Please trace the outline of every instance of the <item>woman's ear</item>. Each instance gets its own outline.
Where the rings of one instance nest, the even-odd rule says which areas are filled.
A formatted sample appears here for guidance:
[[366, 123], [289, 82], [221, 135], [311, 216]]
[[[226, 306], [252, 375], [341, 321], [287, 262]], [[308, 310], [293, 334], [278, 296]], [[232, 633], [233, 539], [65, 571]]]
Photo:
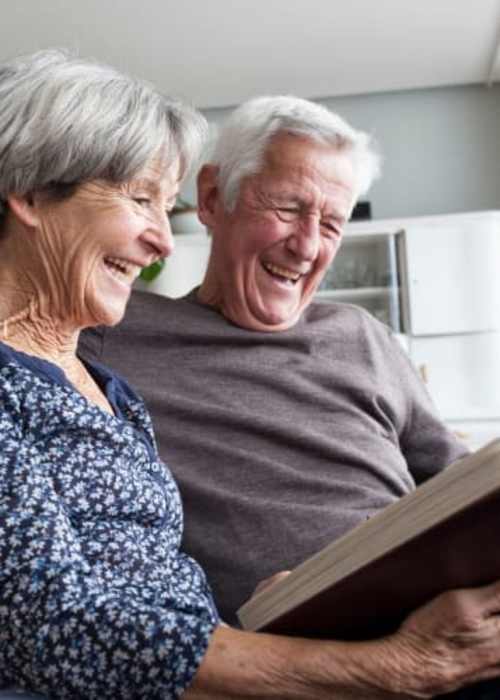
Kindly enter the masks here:
[[39, 220], [39, 214], [36, 199], [31, 193], [24, 195], [10, 195], [7, 197], [7, 201], [9, 209], [20, 222], [29, 227], [34, 227], [38, 226]]
[[197, 188], [198, 216], [200, 220], [208, 229], [212, 229], [215, 221], [215, 212], [219, 197], [220, 196], [217, 179], [219, 169], [216, 165], [206, 164], [201, 168], [197, 178]]

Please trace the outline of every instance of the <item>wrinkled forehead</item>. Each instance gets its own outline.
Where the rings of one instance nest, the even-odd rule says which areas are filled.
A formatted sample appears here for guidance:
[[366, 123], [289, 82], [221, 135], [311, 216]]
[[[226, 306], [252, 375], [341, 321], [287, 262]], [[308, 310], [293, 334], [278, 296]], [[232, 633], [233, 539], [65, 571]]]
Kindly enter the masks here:
[[352, 158], [348, 149], [323, 142], [317, 142], [307, 137], [284, 134], [273, 139], [265, 153], [258, 173], [254, 176], [253, 181], [257, 188], [260, 184], [264, 189], [273, 188], [295, 188], [336, 200], [340, 199], [345, 206], [349, 207], [354, 200], [355, 176]]
[[157, 155], [147, 162], [144, 166], [131, 180], [137, 183], [141, 182], [153, 184], [160, 190], [178, 190], [182, 181], [183, 172], [182, 171], [182, 165], [178, 156], [171, 157], [167, 159], [161, 155]]
[[149, 158], [142, 168], [143, 171], [147, 171], [152, 177], [156, 177], [160, 179], [167, 178], [171, 179], [175, 178], [176, 183], [182, 179], [185, 167], [182, 158], [177, 150], [169, 146], [164, 145], [162, 148]]
[[318, 137], [317, 140], [309, 136], [286, 132], [280, 132], [269, 141], [262, 157], [261, 170], [282, 168], [284, 163], [292, 164], [296, 167], [320, 164], [328, 160], [330, 164], [339, 163], [339, 167], [344, 167], [345, 162], [351, 163], [352, 157], [350, 146], [345, 143], [332, 144]]

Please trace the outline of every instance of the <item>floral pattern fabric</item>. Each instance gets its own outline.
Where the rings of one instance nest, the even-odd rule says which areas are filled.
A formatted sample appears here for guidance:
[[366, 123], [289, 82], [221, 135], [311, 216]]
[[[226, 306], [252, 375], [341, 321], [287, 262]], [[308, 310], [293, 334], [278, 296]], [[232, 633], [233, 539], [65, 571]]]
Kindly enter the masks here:
[[158, 458], [149, 417], [140, 398], [116, 375], [95, 364], [88, 367], [115, 410], [114, 416], [91, 404], [68, 383], [62, 371], [52, 364], [14, 351], [0, 343], [0, 687], [15, 685], [56, 698], [138, 698], [178, 698], [193, 679], [218, 618], [204, 574], [197, 564], [178, 550], [182, 534], [182, 509], [178, 490], [168, 468]]

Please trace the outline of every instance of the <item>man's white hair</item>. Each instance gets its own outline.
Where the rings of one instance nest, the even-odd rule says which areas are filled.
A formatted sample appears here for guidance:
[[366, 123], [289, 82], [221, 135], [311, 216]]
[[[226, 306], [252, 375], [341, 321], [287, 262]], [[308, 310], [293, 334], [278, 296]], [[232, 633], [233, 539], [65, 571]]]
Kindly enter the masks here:
[[222, 127], [215, 145], [211, 162], [218, 167], [218, 182], [226, 209], [233, 210], [237, 199], [240, 185], [245, 177], [255, 174], [261, 169], [266, 151], [273, 137], [281, 132], [305, 137], [323, 144], [330, 144], [335, 148], [348, 154], [352, 160], [355, 177], [355, 199], [367, 192], [380, 170], [380, 157], [369, 135], [354, 129], [338, 115], [322, 105], [303, 99], [291, 96], [255, 97], [244, 103], [232, 112]]

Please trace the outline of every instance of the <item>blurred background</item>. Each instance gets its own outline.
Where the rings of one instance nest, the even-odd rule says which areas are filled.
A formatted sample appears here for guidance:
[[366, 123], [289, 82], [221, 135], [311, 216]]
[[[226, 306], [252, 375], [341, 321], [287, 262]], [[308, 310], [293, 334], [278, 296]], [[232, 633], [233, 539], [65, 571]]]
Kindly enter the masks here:
[[[92, 56], [156, 83], [163, 91], [183, 97], [202, 109], [213, 124], [221, 121], [227, 108], [253, 95], [290, 93], [324, 102], [358, 127], [375, 134], [385, 158], [384, 176], [375, 186], [370, 196], [374, 218], [438, 214], [500, 207], [500, 59], [499, 54], [500, 4], [498, 0], [216, 0], [42, 0], [0, 0], [0, 59], [50, 46], [72, 47], [84, 56]], [[191, 201], [195, 194], [191, 183], [183, 193]]]

